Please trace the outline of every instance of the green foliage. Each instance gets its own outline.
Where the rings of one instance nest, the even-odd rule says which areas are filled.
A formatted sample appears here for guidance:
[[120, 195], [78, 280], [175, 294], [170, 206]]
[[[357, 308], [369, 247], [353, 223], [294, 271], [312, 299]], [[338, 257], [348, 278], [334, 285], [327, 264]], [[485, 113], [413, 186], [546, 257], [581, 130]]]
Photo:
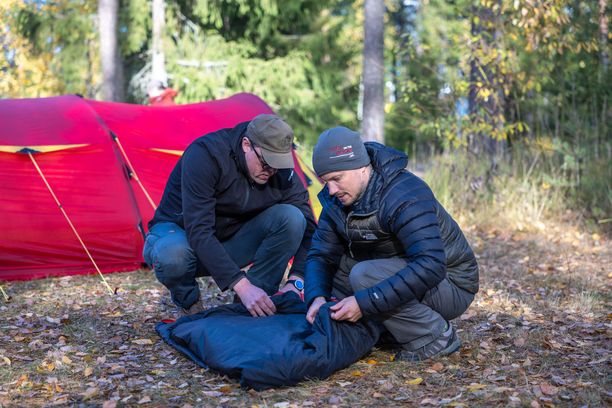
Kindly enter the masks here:
[[[538, 194], [530, 214], [560, 211], [562, 206], [545, 201], [562, 196], [563, 206], [581, 208], [597, 220], [612, 217], [610, 187], [612, 154], [610, 97], [611, 69], [602, 63], [605, 50], [610, 57], [609, 39], [600, 30], [610, 27], [609, 11], [604, 23], [597, 3], [574, 0], [494, 0], [416, 1], [386, 0], [385, 62], [387, 75], [385, 132], [388, 144], [408, 152], [412, 160], [424, 161], [433, 154], [441, 153], [461, 166], [462, 154], [479, 143], [504, 147], [505, 156], [460, 170], [488, 185], [478, 192], [449, 190], [448, 196], [477, 206], [478, 200], [512, 203], [517, 198], [501, 192], [503, 182], [525, 194]], [[170, 85], [179, 91], [178, 104], [225, 97], [238, 92], [253, 92], [262, 98], [291, 123], [301, 144], [312, 146], [321, 130], [339, 124], [359, 129], [358, 111], [363, 39], [363, 1], [331, 0], [166, 0], [166, 30], [163, 40]], [[5, 25], [0, 32], [0, 97], [31, 97], [73, 92], [96, 98], [100, 79], [97, 25], [97, 0], [7, 1], [0, 2], [0, 15]], [[146, 103], [146, 91], [151, 69], [151, 0], [120, 0], [119, 35], [131, 102]], [[518, 170], [533, 163], [538, 158], [526, 181]]]
[[[359, 51], [358, 46], [346, 43], [346, 21], [338, 16], [317, 11], [326, 2], [292, 1], [283, 3], [283, 8], [275, 8], [275, 2], [239, 2], [189, 2], [193, 9], [188, 9], [186, 3], [168, 7], [167, 24], [172, 40], [165, 43], [167, 66], [173, 87], [179, 91], [178, 103], [185, 103], [225, 97], [238, 92], [252, 92], [261, 97], [277, 112], [286, 118], [292, 125], [300, 142], [311, 144], [324, 128], [340, 124], [356, 127], [356, 107], [358, 95], [358, 76], [346, 74], [352, 59]], [[232, 17], [247, 19], [240, 26], [245, 32], [264, 23], [275, 29], [264, 35], [247, 35], [243, 33], [241, 37], [231, 31], [232, 23], [218, 27], [224, 20], [215, 19], [216, 5], [225, 10], [234, 6]], [[277, 11], [265, 13], [264, 7], [271, 7]], [[142, 87], [136, 99], [144, 100]], [[300, 9], [304, 17], [296, 17]], [[194, 16], [194, 22], [188, 16]]]

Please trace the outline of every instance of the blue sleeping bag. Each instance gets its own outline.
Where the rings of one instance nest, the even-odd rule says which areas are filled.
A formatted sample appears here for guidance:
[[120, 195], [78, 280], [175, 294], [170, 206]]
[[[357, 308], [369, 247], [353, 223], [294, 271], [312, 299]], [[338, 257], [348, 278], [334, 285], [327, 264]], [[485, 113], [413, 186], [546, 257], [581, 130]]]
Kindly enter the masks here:
[[209, 367], [224, 374], [239, 379], [242, 386], [260, 390], [276, 387], [293, 385], [306, 379], [324, 379], [336, 371], [350, 365], [368, 353], [378, 340], [381, 333], [381, 326], [375, 322], [362, 319], [358, 323], [340, 322], [331, 319], [329, 307], [334, 303], [328, 303], [322, 306], [313, 325], [309, 324], [305, 318], [307, 307], [293, 291], [271, 297], [278, 312], [272, 316], [254, 318], [242, 304], [232, 304], [216, 307], [194, 315], [183, 317], [172, 323], [161, 323], [156, 326], [158, 334], [170, 345], [204, 368]]

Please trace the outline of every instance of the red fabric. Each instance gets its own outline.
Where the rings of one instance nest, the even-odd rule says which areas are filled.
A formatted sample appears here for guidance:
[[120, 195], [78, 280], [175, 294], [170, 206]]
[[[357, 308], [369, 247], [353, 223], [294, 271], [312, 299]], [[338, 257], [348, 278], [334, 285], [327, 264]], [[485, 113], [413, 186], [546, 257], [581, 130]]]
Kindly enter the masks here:
[[[154, 211], [134, 179], [128, 179], [126, 162], [109, 132], [116, 134], [141, 181], [155, 202], [159, 202], [168, 176], [183, 150], [194, 139], [209, 132], [251, 119], [258, 114], [273, 112], [262, 100], [253, 95], [239, 94], [224, 100], [169, 107], [153, 107], [86, 100], [74, 95], [38, 99], [0, 100], [0, 202], [0, 280], [24, 280], [43, 277], [95, 273], [95, 269], [27, 154], [10, 152], [8, 146], [22, 146], [42, 152], [32, 154], [44, 175], [102, 272], [133, 270], [141, 266], [143, 237], [138, 225], [146, 226]], [[43, 152], [49, 145], [60, 145], [60, 151]], [[152, 149], [176, 150], [179, 154], [160, 152]], [[69, 147], [74, 144], [86, 144], [80, 147]]]

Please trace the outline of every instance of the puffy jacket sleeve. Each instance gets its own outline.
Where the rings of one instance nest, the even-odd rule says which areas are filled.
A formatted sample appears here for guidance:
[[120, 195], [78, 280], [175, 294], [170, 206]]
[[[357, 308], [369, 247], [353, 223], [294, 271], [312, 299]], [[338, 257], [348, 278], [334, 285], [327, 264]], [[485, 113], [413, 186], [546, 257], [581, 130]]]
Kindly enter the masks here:
[[290, 272], [290, 275], [304, 277], [304, 270], [308, 251], [311, 246], [311, 242], [316, 226], [311, 206], [310, 207], [308, 192], [298, 177], [292, 172], [292, 185], [283, 198], [282, 203], [294, 205], [302, 212], [306, 221], [306, 228], [302, 240], [294, 258]]
[[381, 201], [380, 213], [381, 225], [397, 237], [403, 245], [407, 266], [395, 274], [372, 287], [359, 291], [355, 295], [364, 316], [388, 312], [414, 299], [421, 300], [424, 296], [426, 291], [436, 286], [446, 277], [446, 260], [435, 208], [435, 198], [427, 185], [415, 177], [411, 177], [406, 181], [394, 183]]
[[188, 241], [200, 261], [213, 278], [221, 290], [226, 290], [245, 275], [231, 259], [220, 242], [215, 235], [215, 186], [223, 175], [222, 164], [201, 144], [191, 144], [185, 152], [182, 158], [181, 193], [184, 225]]
[[342, 255], [344, 251], [344, 247], [342, 239], [336, 232], [334, 228], [334, 224], [324, 208], [321, 214], [317, 227], [312, 239], [312, 244], [308, 254], [304, 277], [305, 283], [305, 300], [308, 305], [317, 297], [322, 296], [328, 299], [331, 297], [333, 277], [338, 267]]

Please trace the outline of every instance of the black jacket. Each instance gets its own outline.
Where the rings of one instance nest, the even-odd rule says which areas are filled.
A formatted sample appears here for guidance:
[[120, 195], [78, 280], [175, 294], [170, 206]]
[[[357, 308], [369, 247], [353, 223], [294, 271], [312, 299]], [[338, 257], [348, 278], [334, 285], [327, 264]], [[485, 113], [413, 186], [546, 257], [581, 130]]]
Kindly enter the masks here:
[[158, 208], [148, 228], [160, 222], [173, 222], [185, 229], [189, 243], [199, 260], [223, 291], [245, 275], [228, 255], [220, 243], [230, 238], [249, 220], [271, 206], [277, 204], [292, 204], [301, 210], [307, 222], [307, 227], [301, 244], [294, 258], [292, 273], [302, 276], [305, 260], [315, 228], [315, 224], [306, 189], [292, 170], [280, 170], [263, 185], [256, 184], [250, 178], [241, 144], [248, 121], [230, 129], [223, 129], [198, 138], [189, 145], [171, 173]]
[[[364, 316], [388, 312], [413, 299], [421, 300], [428, 290], [436, 286], [446, 277], [462, 289], [475, 294], [478, 290], [478, 267], [474, 254], [458, 225], [435, 198], [426, 183], [405, 169], [408, 157], [403, 153], [377, 143], [365, 143], [374, 170], [365, 192], [357, 202], [346, 209], [335, 197], [330, 197], [326, 186], [319, 195], [323, 209], [308, 257], [305, 273], [306, 301], [310, 304], [315, 297], [322, 296], [330, 298], [333, 278], [343, 253], [358, 260], [389, 258], [393, 256], [404, 257], [408, 262], [406, 267], [387, 279], [370, 288], [356, 292], [355, 296]], [[356, 240], [355, 231], [360, 235]]]

